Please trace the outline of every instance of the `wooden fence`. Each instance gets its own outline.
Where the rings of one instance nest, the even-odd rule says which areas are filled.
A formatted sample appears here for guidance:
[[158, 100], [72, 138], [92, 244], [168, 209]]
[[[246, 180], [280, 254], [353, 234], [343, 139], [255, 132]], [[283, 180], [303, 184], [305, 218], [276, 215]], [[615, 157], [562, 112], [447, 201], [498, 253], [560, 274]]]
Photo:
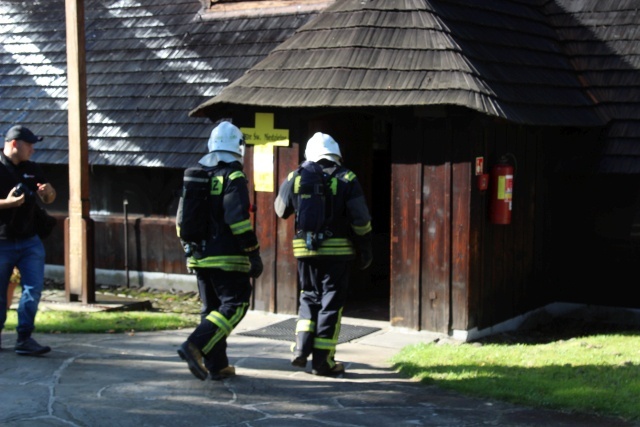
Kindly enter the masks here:
[[[122, 215], [97, 215], [92, 217], [94, 228], [94, 268], [117, 270], [124, 270], [167, 273], [168, 274], [187, 274], [184, 253], [176, 234], [174, 217], [152, 217], [130, 216], [126, 218]], [[64, 265], [65, 254], [64, 239], [64, 224], [66, 213], [49, 212], [59, 220], [52, 234], [44, 240], [46, 252], [46, 263], [54, 265]]]

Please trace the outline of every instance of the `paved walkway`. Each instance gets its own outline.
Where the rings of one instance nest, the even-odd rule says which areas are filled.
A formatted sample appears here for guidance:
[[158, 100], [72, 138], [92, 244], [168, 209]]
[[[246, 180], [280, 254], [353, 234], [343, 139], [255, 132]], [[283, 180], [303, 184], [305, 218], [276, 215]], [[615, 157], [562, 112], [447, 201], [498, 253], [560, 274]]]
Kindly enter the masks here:
[[346, 318], [343, 323], [380, 327], [380, 331], [338, 346], [337, 359], [345, 362], [347, 372], [343, 379], [318, 377], [289, 365], [289, 342], [238, 335], [238, 332], [254, 330], [290, 317], [250, 311], [229, 339], [229, 356], [239, 375], [222, 382], [200, 381], [194, 378], [175, 351], [192, 330], [122, 334], [36, 334], [35, 338], [43, 344], [52, 346], [52, 352], [42, 357], [19, 357], [12, 350], [15, 332], [3, 331], [3, 349], [0, 354], [0, 425], [9, 427], [72, 426], [108, 427], [179, 426], [311, 427], [328, 426], [547, 426], [552, 427], [587, 426], [592, 427], [639, 426], [615, 420], [522, 407], [488, 400], [465, 397], [402, 378], [392, 370], [388, 360], [404, 345], [433, 339], [433, 335], [398, 330], [389, 327], [388, 323]]

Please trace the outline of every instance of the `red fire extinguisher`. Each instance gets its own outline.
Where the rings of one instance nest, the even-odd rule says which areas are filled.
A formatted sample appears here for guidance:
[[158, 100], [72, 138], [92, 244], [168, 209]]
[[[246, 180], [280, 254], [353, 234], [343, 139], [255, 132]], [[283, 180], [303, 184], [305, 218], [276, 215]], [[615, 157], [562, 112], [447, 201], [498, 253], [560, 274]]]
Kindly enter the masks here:
[[491, 188], [490, 203], [490, 221], [494, 224], [510, 224], [511, 220], [514, 176], [514, 166], [509, 161], [508, 156], [502, 156], [496, 165], [494, 165], [490, 173]]

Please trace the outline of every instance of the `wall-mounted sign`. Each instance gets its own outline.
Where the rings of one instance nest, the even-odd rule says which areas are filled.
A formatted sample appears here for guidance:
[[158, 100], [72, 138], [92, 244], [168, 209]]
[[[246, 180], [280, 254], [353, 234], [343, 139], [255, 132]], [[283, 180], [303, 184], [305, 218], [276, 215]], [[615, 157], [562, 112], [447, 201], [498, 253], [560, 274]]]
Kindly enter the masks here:
[[254, 145], [253, 170], [254, 191], [274, 192], [274, 146], [289, 146], [289, 129], [274, 129], [274, 115], [271, 113], [255, 113], [255, 128], [240, 128], [244, 135], [246, 144]]
[[476, 162], [475, 175], [482, 175], [483, 173], [484, 158], [482, 157], [476, 157]]

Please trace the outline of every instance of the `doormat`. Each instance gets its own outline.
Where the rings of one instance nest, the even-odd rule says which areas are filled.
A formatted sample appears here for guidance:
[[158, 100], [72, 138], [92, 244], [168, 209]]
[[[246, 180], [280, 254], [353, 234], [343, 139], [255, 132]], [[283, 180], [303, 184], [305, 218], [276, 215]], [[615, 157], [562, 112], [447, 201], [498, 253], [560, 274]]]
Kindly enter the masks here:
[[[295, 330], [297, 318], [291, 318], [253, 331], [238, 332], [238, 335], [257, 337], [284, 341], [295, 342]], [[338, 343], [338, 344], [345, 343], [380, 330], [380, 328], [362, 326], [350, 325], [342, 323]]]

